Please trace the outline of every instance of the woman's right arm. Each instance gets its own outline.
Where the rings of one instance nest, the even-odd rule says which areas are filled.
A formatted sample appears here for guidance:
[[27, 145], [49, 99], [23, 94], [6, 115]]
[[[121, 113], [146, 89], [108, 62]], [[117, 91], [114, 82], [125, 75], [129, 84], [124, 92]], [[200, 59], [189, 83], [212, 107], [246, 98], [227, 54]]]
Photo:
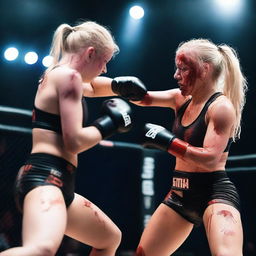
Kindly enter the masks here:
[[94, 146], [102, 139], [101, 135], [99, 131], [96, 127], [92, 126], [82, 128], [83, 113], [81, 101], [82, 95], [82, 81], [81, 77], [79, 73], [73, 70], [59, 70], [55, 75], [53, 83], [55, 84], [57, 90], [59, 103], [59, 111], [61, 118], [62, 132], [63, 140], [66, 150], [72, 153], [76, 154], [84, 151]]

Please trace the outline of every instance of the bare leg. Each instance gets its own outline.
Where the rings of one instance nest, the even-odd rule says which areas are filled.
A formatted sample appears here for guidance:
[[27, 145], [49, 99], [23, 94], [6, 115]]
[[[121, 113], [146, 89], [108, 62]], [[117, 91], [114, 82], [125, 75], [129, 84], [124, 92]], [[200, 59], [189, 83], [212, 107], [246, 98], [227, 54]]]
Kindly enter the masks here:
[[41, 186], [32, 190], [26, 195], [24, 203], [24, 209], [22, 233], [23, 245], [20, 247], [12, 248], [0, 253], [1, 256], [54, 256], [62, 240], [66, 225], [66, 206], [61, 191], [57, 187], [51, 186]]
[[240, 213], [232, 206], [220, 203], [215, 203], [217, 204], [210, 205], [206, 210], [203, 218], [207, 236], [209, 243], [210, 248], [212, 255], [231, 256], [242, 256], [243, 236], [242, 223], [241, 225]]
[[68, 209], [68, 219], [67, 228], [65, 234], [81, 242], [90, 245], [94, 248], [89, 256], [114, 256], [117, 249], [120, 243], [121, 239], [121, 232], [115, 224], [96, 206], [88, 200], [80, 195], [76, 194], [74, 200]]
[[187, 221], [179, 215], [173, 210], [164, 204], [161, 204], [152, 216], [148, 224], [143, 233], [137, 250], [136, 255], [141, 256], [168, 256], [176, 250], [185, 240], [188, 236], [192, 230], [193, 224]]

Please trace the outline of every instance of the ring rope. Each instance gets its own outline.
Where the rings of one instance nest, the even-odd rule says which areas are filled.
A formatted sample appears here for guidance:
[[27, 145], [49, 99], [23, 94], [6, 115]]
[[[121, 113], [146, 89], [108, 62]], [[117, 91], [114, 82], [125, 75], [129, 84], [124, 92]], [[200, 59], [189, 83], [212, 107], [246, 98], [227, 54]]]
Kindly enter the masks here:
[[[99, 144], [100, 146], [105, 147], [113, 147], [128, 148], [140, 150], [146, 149], [144, 147], [140, 145], [135, 143], [123, 142], [116, 141], [102, 140]], [[28, 110], [11, 107], [3, 106], [0, 105], [0, 112], [12, 115], [27, 117], [31, 118], [32, 116], [32, 111]], [[24, 127], [10, 125], [2, 124], [0, 122], [0, 131], [9, 132], [14, 133], [12, 132], [24, 134], [31, 135], [33, 129]], [[244, 155], [239, 155], [229, 156], [228, 159], [229, 162], [245, 160], [256, 159], [256, 154], [248, 154]], [[245, 167], [247, 171], [248, 170], [255, 170], [256, 168], [256, 167]], [[236, 170], [236, 168], [228, 168], [228, 170]], [[158, 151], [160, 150], [154, 149], [149, 149], [152, 150]], [[243, 167], [237, 167], [241, 170], [242, 170]]]

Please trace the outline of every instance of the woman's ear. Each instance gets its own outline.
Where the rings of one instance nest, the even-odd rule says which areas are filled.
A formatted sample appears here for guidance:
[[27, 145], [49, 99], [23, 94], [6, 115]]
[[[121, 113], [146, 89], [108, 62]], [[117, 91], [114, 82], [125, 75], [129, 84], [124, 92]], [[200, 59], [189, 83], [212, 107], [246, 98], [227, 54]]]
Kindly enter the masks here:
[[209, 64], [210, 63], [203, 63], [202, 73], [201, 76], [202, 78], [206, 78], [209, 74], [211, 67]]
[[95, 51], [94, 47], [89, 47], [87, 48], [86, 48], [83, 54], [84, 56], [84, 58], [86, 62], [90, 62], [94, 57], [95, 55]]

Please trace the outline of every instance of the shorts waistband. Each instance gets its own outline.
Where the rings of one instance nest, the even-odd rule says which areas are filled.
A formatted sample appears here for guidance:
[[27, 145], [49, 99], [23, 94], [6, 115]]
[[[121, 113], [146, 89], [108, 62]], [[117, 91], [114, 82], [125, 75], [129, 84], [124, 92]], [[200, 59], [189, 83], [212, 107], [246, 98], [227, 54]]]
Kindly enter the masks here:
[[31, 153], [25, 164], [35, 164], [35, 165], [40, 163], [45, 164], [50, 164], [54, 166], [59, 167], [73, 171], [77, 169], [74, 165], [63, 158], [61, 157], [46, 153]]
[[227, 175], [226, 171], [222, 171], [204, 172], [187, 172], [178, 170], [174, 170], [173, 173], [172, 184], [172, 188], [175, 189], [187, 190], [188, 189], [199, 189], [203, 187], [206, 187], [214, 183], [224, 179], [228, 180], [229, 179]]

